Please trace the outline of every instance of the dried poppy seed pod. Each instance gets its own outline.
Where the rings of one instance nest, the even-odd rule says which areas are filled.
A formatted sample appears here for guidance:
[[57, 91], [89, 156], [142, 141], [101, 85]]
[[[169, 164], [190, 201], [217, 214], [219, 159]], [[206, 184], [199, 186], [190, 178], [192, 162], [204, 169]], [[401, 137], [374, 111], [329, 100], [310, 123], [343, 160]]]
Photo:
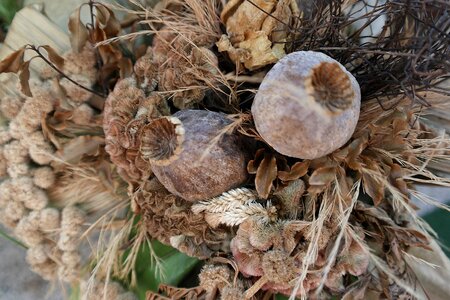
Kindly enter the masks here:
[[231, 122], [225, 114], [200, 110], [183, 110], [176, 113], [171, 117], [166, 117], [155, 120], [143, 128], [141, 138], [141, 156], [150, 162], [152, 171], [161, 183], [172, 193], [189, 201], [209, 199], [242, 184], [247, 178], [245, 153], [241, 147], [239, 137], [229, 134], [223, 134], [227, 127]]
[[264, 140], [278, 152], [288, 156], [305, 159], [313, 159], [327, 155], [342, 146], [349, 140], [355, 129], [359, 116], [361, 96], [359, 86], [356, 80], [343, 66], [333, 59], [322, 53], [309, 51], [300, 51], [289, 54], [278, 62], [267, 74], [260, 86], [252, 106], [252, 112], [257, 130]]

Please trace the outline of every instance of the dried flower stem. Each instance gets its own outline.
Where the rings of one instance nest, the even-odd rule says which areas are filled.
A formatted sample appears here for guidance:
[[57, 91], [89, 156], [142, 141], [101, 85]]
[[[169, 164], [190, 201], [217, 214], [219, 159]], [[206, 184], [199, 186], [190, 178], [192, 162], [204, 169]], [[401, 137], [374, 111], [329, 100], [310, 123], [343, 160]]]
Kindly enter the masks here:
[[72, 83], [81, 88], [98, 96], [103, 98], [107, 97], [105, 95], [94, 90], [84, 86], [72, 79], [56, 66], [40, 52], [40, 50], [41, 46], [36, 47], [35, 45], [30, 45], [30, 44], [26, 46], [26, 49], [35, 51], [40, 58], [45, 61], [48, 65], [62, 76], [68, 80]]

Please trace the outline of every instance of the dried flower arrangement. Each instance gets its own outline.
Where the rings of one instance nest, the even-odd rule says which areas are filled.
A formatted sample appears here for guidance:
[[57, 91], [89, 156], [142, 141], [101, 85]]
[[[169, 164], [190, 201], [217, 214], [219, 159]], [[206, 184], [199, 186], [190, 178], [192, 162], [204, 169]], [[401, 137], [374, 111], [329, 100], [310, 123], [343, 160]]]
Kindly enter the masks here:
[[[153, 252], [152, 239], [205, 262], [195, 287], [179, 287], [163, 284], [145, 294], [148, 299], [268, 299], [276, 294], [305, 298], [382, 299], [437, 299], [448, 292], [448, 287], [431, 285], [423, 273], [432, 263], [448, 266], [428, 225], [418, 216], [411, 197], [449, 209], [414, 190], [414, 183], [450, 186], [450, 180], [437, 175], [436, 170], [450, 174], [450, 98], [449, 3], [422, 0], [382, 1], [316, 1], [288, 0], [161, 0], [152, 8], [131, 0], [133, 8], [115, 7], [127, 16], [118, 22], [112, 7], [91, 1], [87, 4], [93, 18], [88, 25], [80, 21], [80, 8], [69, 18], [72, 51], [61, 56], [49, 46], [26, 45], [0, 62], [0, 72], [19, 73], [21, 92], [19, 96], [1, 99], [1, 112], [6, 121], [0, 132], [1, 220], [28, 249], [27, 260], [33, 270], [48, 280], [58, 280], [78, 286], [82, 299], [135, 299], [118, 282], [132, 288], [139, 280], [137, 272], [139, 258], [146, 255], [154, 265], [161, 266], [161, 259]], [[33, 52], [49, 66], [32, 79], [23, 53]], [[82, 253], [83, 243], [90, 244], [93, 238], [98, 242], [87, 255]], [[449, 275], [441, 271], [441, 280], [446, 281]]]

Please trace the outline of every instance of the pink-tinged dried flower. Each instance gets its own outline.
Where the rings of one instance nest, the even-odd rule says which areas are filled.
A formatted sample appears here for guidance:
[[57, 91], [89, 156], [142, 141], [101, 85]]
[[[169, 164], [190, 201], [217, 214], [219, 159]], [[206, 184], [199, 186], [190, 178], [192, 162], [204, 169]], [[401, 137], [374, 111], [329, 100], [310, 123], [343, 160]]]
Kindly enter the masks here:
[[55, 208], [48, 207], [43, 209], [42, 208], [40, 215], [39, 227], [42, 231], [46, 232], [48, 231], [50, 232], [60, 227], [60, 214], [59, 210]]
[[287, 253], [282, 250], [269, 250], [263, 254], [262, 259], [261, 265], [263, 270], [264, 275], [273, 283], [282, 285], [285, 284], [287, 289], [290, 287], [289, 282], [296, 278], [298, 276], [300, 269], [299, 262], [297, 261]]
[[221, 289], [231, 283], [234, 274], [232, 272], [227, 266], [223, 265], [206, 264], [202, 269], [199, 275], [199, 279], [200, 281], [199, 286], [206, 290], [208, 294], [209, 293], [213, 293], [215, 289]]
[[0, 110], [4, 117], [5, 117], [10, 120], [14, 119], [19, 113], [21, 109], [24, 102], [24, 99], [23, 99], [18, 96], [13, 97], [9, 96], [5, 96], [7, 97], [3, 97], [0, 101]]
[[29, 158], [27, 149], [17, 140], [14, 140], [9, 143], [3, 146], [3, 153], [4, 157], [8, 160], [8, 164], [10, 165], [14, 164], [27, 163]]
[[312, 159], [324, 156], [344, 145], [350, 138], [354, 132], [359, 115], [361, 96], [359, 85], [354, 77], [338, 62], [322, 53], [310, 51], [300, 51], [289, 54], [277, 63], [267, 74], [259, 88], [252, 106], [252, 113], [258, 132], [267, 143], [280, 153], [289, 156], [305, 159]]
[[244, 294], [244, 289], [241, 287], [225, 286], [221, 291], [221, 300], [241, 300]]
[[[151, 169], [160, 182], [172, 193], [189, 201], [196, 201], [211, 198], [240, 185], [247, 179], [246, 162], [246, 153], [241, 145], [241, 141], [238, 136], [227, 132], [227, 126], [232, 123], [225, 114], [199, 110], [182, 110], [172, 116], [181, 121], [181, 125], [173, 124], [169, 126], [167, 119], [160, 123], [155, 123], [155, 126], [148, 125], [143, 129], [141, 149], [152, 150], [145, 153], [146, 157], [152, 157], [151, 164]], [[171, 155], [177, 156], [178, 152], [174, 146], [178, 147], [179, 137], [184, 130], [184, 140], [182, 144], [182, 150], [178, 158], [171, 159]], [[164, 139], [159, 139], [162, 132], [161, 126], [156, 125], [168, 124], [168, 130], [164, 130]], [[177, 128], [182, 125], [183, 130]], [[157, 160], [161, 161], [160, 165]]]
[[93, 108], [86, 104], [81, 104], [73, 110], [73, 114], [71, 120], [76, 124], [83, 125], [87, 125], [91, 123], [94, 117], [95, 113]]
[[55, 174], [52, 168], [50, 167], [41, 167], [34, 170], [33, 171], [33, 180], [35, 185], [43, 189], [47, 189], [52, 186], [55, 182]]

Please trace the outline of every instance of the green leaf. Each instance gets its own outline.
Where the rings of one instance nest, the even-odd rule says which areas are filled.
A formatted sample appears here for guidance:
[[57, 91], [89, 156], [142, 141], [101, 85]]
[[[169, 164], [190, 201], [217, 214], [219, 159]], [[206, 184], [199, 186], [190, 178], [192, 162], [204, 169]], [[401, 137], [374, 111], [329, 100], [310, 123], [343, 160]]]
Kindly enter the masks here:
[[22, 7], [23, 3], [22, 2], [24, 1], [16, 0], [1, 0], [0, 3], [0, 23], [4, 22], [9, 25], [12, 21], [16, 12]]
[[190, 257], [182, 253], [171, 247], [162, 244], [154, 239], [151, 244], [154, 254], [161, 260], [162, 274], [158, 271], [157, 264], [152, 260], [149, 247], [147, 244], [143, 245], [136, 262], [137, 286], [132, 290], [138, 295], [139, 299], [145, 299], [145, 293], [149, 290], [157, 291], [159, 284], [163, 283], [171, 285], [178, 285], [200, 261], [198, 259]]

